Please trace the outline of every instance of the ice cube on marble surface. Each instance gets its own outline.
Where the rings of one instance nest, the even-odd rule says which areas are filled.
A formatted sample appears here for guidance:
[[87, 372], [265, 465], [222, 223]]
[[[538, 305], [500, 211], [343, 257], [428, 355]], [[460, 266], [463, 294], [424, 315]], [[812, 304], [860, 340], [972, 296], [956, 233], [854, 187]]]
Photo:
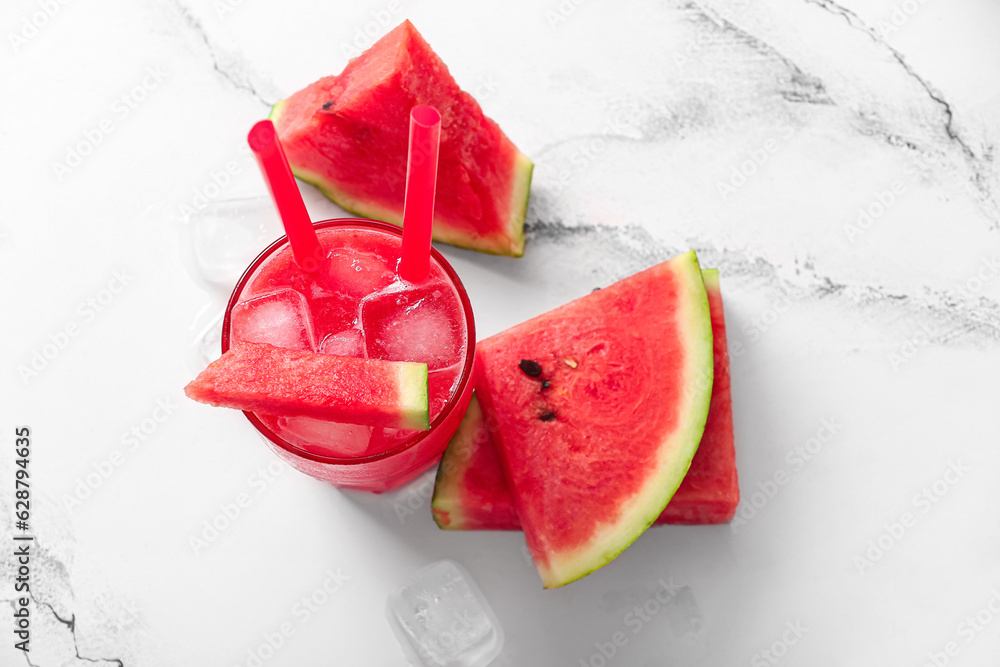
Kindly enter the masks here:
[[484, 667], [492, 662], [501, 652], [504, 640], [502, 629], [488, 602], [466, 569], [454, 561], [442, 560], [433, 563], [418, 571], [409, 582], [389, 595], [387, 606], [388, 619], [411, 664], [417, 667]]
[[230, 290], [246, 267], [268, 242], [272, 241], [282, 233], [270, 199], [265, 197], [244, 198], [210, 201], [187, 216], [184, 221], [184, 231], [187, 241], [191, 267], [204, 282], [223, 290]]

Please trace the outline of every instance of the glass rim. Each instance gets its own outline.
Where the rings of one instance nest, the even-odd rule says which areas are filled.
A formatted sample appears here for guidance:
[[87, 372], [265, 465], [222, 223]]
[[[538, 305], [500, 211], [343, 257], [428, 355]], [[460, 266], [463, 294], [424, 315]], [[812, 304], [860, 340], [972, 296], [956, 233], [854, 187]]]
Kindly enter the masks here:
[[[460, 381], [445, 407], [430, 424], [430, 428], [394, 447], [377, 453], [354, 457], [337, 457], [310, 452], [287, 441], [272, 431], [252, 411], [241, 411], [260, 434], [277, 446], [295, 456], [323, 464], [347, 466], [371, 463], [392, 458], [407, 451], [420, 443], [451, 416], [471, 380], [476, 340], [472, 307], [466, 290], [455, 270], [443, 255], [432, 245], [431, 256], [442, 268], [455, 287], [464, 310], [468, 335], [466, 357]], [[288, 243], [287, 235], [282, 235], [258, 254], [245, 270], [237, 282], [227, 304], [222, 325], [221, 348], [223, 355], [229, 348], [231, 312], [254, 272], [274, 253]], [[311, 223], [316, 230], [340, 227], [360, 227], [385, 232], [397, 237], [402, 238], [402, 228], [393, 224], [365, 218], [349, 217], [329, 219]]]

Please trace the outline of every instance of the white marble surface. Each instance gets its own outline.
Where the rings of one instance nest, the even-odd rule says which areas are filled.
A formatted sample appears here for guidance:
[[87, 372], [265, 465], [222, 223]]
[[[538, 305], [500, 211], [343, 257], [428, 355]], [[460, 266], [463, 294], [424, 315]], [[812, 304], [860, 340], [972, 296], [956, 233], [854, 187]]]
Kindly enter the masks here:
[[[621, 630], [627, 640], [608, 665], [773, 665], [994, 664], [1000, 651], [1000, 587], [1000, 410], [1000, 168], [996, 159], [1000, 134], [1000, 5], [989, 0], [598, 2], [435, 3], [425, 0], [362, 3], [246, 0], [99, 1], [9, 0], [1, 8], [0, 255], [5, 353], [0, 391], [2, 599], [10, 599], [14, 425], [30, 425], [33, 435], [34, 622], [31, 665], [254, 665], [335, 665], [405, 665], [384, 615], [387, 593], [432, 559], [455, 558], [474, 574], [505, 628], [507, 644], [496, 665], [601, 665], [600, 647]], [[745, 501], [777, 477], [783, 481], [743, 525], [652, 529], [608, 568], [563, 589], [544, 592], [516, 534], [445, 534], [431, 523], [424, 482], [382, 497], [343, 493], [278, 465], [240, 415], [187, 403], [180, 389], [198, 368], [198, 343], [216, 316], [232, 275], [216, 254], [212, 270], [198, 274], [186, 206], [265, 193], [242, 144], [247, 130], [275, 100], [344, 65], [359, 30], [380, 17], [393, 25], [408, 17], [535, 165], [526, 256], [516, 261], [445, 248], [469, 287], [484, 336], [690, 246], [721, 273], [731, 345], [738, 464]], [[230, 247], [237, 266], [277, 231], [264, 212]], [[196, 551], [190, 541], [243, 493], [248, 504], [215, 539]], [[314, 218], [336, 217], [341, 211], [303, 185]], [[0, 665], [26, 664], [5, 629]], [[633, 608], [648, 603], [658, 612], [638, 622]]]

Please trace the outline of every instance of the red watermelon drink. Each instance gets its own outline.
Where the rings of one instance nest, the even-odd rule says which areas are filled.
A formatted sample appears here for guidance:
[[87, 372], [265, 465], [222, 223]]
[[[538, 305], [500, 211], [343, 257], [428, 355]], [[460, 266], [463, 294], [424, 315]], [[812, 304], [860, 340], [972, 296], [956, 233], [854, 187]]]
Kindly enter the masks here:
[[471, 377], [475, 340], [473, 316], [468, 296], [454, 270], [437, 250], [431, 250], [429, 274], [419, 282], [409, 282], [398, 275], [402, 235], [399, 227], [366, 219], [346, 218], [314, 224], [322, 253], [316, 271], [303, 271], [295, 261], [286, 236], [273, 243], [248, 268], [234, 290], [224, 317], [222, 351], [237, 343], [250, 342], [335, 355], [427, 363], [430, 431], [419, 431], [244, 412], [279, 457], [304, 473], [337, 485], [379, 492], [396, 488], [430, 466], [443, 451], [467, 409], [472, 390]]

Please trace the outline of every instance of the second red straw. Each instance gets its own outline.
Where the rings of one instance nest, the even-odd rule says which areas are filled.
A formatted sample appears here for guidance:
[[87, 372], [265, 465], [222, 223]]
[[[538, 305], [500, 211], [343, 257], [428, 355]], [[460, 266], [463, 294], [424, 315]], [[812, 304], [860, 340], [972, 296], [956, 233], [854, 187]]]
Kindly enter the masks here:
[[436, 188], [441, 122], [440, 113], [433, 107], [420, 105], [412, 108], [410, 116], [409, 141], [403, 220], [402, 254], [399, 269], [399, 276], [410, 282], [419, 282], [428, 275]]

